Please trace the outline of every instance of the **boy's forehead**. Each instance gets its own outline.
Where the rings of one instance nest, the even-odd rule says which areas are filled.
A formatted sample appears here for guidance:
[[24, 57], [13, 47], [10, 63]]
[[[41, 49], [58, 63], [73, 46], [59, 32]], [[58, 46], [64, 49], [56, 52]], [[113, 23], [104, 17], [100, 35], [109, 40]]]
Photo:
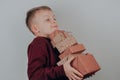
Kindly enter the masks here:
[[43, 17], [53, 16], [54, 17], [55, 16], [52, 11], [48, 10], [40, 10], [36, 12], [37, 17], [38, 16], [42, 16], [40, 17], [44, 16]]

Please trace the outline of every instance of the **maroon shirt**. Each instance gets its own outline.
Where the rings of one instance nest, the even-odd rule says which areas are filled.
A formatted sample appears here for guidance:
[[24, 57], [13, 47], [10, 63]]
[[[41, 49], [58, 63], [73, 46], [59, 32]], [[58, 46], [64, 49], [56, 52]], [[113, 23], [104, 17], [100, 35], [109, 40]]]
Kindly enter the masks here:
[[34, 39], [31, 43], [28, 48], [28, 74], [29, 80], [68, 80], [66, 76], [65, 77], [65, 73], [63, 67], [64, 66], [57, 66], [56, 64], [59, 60], [57, 51], [55, 51], [55, 50], [52, 46], [49, 39], [44, 37], [38, 37]]

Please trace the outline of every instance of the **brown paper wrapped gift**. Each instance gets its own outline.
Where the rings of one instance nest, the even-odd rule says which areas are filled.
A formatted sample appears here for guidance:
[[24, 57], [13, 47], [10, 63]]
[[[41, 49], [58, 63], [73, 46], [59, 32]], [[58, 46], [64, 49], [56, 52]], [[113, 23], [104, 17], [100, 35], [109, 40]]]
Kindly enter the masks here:
[[81, 54], [74, 59], [72, 63], [72, 66], [77, 70], [84, 75], [84, 77], [90, 76], [96, 72], [100, 70], [100, 67], [96, 61], [93, 55], [89, 53], [85, 54]]
[[59, 55], [59, 58], [62, 59], [68, 55], [74, 53], [82, 53], [85, 49], [84, 45], [82, 44], [77, 44], [75, 45], [74, 45], [68, 48], [62, 53]]
[[60, 42], [66, 38], [65, 31], [61, 30], [57, 30], [55, 31], [49, 35], [49, 38], [56, 44]]
[[69, 33], [61, 30], [57, 30], [55, 31], [51, 34], [49, 36], [50, 40], [51, 38], [51, 42], [54, 48], [55, 47], [56, 47], [60, 53], [61, 53], [69, 47], [77, 43], [76, 39]]

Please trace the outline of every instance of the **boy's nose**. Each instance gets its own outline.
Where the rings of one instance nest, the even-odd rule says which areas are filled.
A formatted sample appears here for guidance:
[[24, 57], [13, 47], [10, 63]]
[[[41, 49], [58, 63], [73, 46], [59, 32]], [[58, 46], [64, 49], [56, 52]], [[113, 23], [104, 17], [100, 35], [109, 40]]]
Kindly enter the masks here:
[[56, 23], [56, 20], [53, 20], [54, 23]]
[[52, 23], [56, 23], [56, 20], [52, 19], [51, 21]]

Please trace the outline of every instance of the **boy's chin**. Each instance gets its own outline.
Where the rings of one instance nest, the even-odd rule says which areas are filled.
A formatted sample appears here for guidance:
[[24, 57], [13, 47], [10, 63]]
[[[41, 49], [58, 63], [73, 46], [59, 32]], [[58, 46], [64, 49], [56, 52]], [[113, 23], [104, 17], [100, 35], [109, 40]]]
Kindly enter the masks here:
[[55, 28], [53, 32], [57, 30], [59, 30], [59, 28], [56, 28], [56, 30]]
[[56, 31], [58, 29], [56, 29], [52, 31], [51, 30], [50, 34]]

